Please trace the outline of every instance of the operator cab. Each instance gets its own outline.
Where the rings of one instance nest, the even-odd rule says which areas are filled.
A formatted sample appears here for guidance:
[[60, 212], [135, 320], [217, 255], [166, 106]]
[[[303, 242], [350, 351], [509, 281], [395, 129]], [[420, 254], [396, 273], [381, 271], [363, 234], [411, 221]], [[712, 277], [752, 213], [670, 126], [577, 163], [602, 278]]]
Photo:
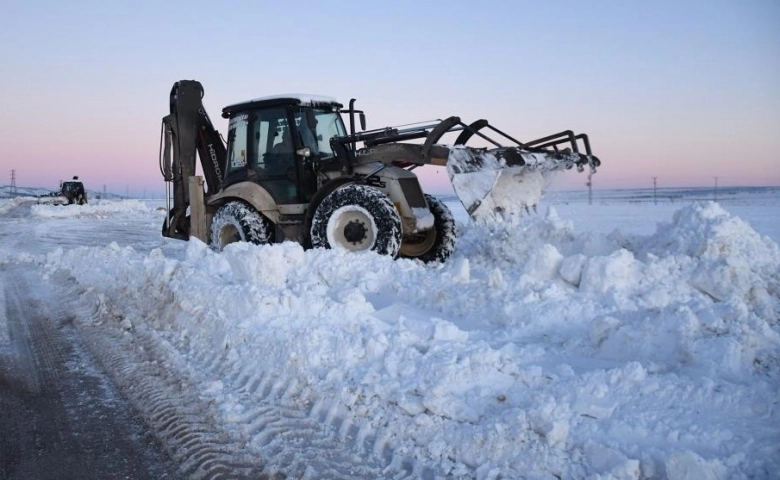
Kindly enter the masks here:
[[317, 170], [324, 163], [333, 161], [335, 156], [330, 143], [331, 137], [341, 137], [347, 134], [340, 112], [342, 105], [332, 98], [320, 96], [292, 94], [278, 96], [264, 97], [223, 108], [222, 116], [229, 119], [226, 170], [222, 184], [226, 186], [241, 181], [252, 180], [266, 188], [278, 204], [306, 203], [317, 190]]

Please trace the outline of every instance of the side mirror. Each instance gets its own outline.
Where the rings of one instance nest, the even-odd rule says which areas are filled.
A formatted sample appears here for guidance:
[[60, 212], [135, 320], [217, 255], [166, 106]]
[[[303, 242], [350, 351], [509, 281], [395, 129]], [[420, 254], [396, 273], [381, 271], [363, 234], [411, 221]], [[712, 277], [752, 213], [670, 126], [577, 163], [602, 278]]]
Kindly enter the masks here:
[[359, 115], [359, 119], [361, 128], [361, 130], [365, 131], [366, 129], [366, 118], [364, 113], [362, 111]]

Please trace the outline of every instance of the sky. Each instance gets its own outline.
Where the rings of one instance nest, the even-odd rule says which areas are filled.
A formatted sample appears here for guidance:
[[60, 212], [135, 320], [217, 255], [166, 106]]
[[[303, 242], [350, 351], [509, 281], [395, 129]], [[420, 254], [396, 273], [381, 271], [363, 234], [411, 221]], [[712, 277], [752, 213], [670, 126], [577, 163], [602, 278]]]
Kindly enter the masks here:
[[[723, 185], [780, 185], [780, 3], [774, 1], [534, 2], [483, 1], [381, 2], [323, 1], [276, 2], [256, 1], [219, 5], [206, 1], [60, 2], [5, 0], [0, 21], [0, 88], [0, 185], [10, 184], [13, 169], [16, 185], [57, 188], [59, 181], [78, 174], [89, 189], [152, 196], [165, 190], [158, 166], [161, 118], [168, 113], [168, 95], [174, 81], [193, 78], [204, 84], [206, 108], [221, 133], [228, 129], [220, 115], [222, 106], [266, 95], [295, 92], [332, 96], [346, 104], [352, 97], [367, 114], [369, 129], [459, 115], [466, 123], [483, 118], [522, 141], [569, 129], [589, 134], [594, 152], [604, 163], [593, 180], [595, 188], [650, 188], [655, 180], [662, 187]], [[445, 189], [446, 172], [432, 167], [421, 173], [426, 188]], [[569, 172], [556, 179], [554, 188], [584, 189], [586, 175]]]

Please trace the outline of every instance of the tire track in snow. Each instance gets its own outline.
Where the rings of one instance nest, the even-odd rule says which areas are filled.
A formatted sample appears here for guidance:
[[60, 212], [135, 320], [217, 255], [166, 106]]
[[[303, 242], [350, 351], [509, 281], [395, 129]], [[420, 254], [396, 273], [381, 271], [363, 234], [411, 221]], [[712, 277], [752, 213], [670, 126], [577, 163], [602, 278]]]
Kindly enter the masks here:
[[[403, 456], [392, 450], [390, 441], [394, 438], [382, 427], [385, 421], [379, 416], [355, 416], [349, 406], [341, 403], [338, 392], [313, 401], [307, 400], [306, 386], [283, 369], [264, 371], [262, 362], [252, 363], [254, 352], [242, 349], [240, 344], [231, 346], [232, 354], [228, 355], [225, 348], [214, 348], [214, 339], [196, 335], [187, 335], [187, 349], [194, 357], [192, 362], [203, 366], [213, 374], [209, 377], [220, 379], [226, 391], [239, 398], [230, 400], [234, 406], [237, 402], [239, 414], [232, 413], [229, 422], [240, 428], [249, 448], [261, 453], [290, 477], [301, 478], [434, 478], [435, 474], [412, 459]], [[220, 318], [199, 318], [198, 322], [209, 323], [212, 331], [225, 332], [230, 329], [217, 323], [225, 321]]]
[[0, 350], [0, 404], [3, 418], [0, 423], [7, 438], [0, 440], [0, 478], [48, 478], [55, 472], [64, 478], [80, 478], [98, 471], [107, 471], [123, 477], [130, 474], [139, 479], [159, 478], [171, 469], [167, 460], [137, 421], [137, 415], [118, 393], [105, 374], [83, 347], [80, 337], [57, 300], [30, 286], [39, 282], [37, 272], [24, 268], [13, 267], [9, 270], [0, 269], [0, 308], [8, 329], [8, 338]]
[[301, 391], [297, 381], [281, 373], [261, 372], [249, 375], [242, 369], [247, 367], [244, 363], [227, 361], [212, 349], [197, 349], [204, 354], [195, 359], [201, 364], [206, 365], [216, 374], [232, 373], [221, 378], [227, 390], [238, 393], [246, 410], [231, 420], [241, 431], [249, 449], [263, 454], [271, 465], [290, 478], [330, 478], [334, 479], [383, 478], [385, 466], [352, 450], [350, 445], [336, 435], [332, 426], [310, 408], [295, 401]]
[[[91, 348], [144, 417], [174, 459], [181, 464], [181, 472], [191, 478], [325, 478], [342, 479], [365, 478], [435, 478], [430, 470], [422, 468], [413, 460], [394, 453], [379, 421], [369, 417], [356, 417], [334, 398], [321, 399], [309, 405], [296, 400], [302, 389], [297, 380], [282, 371], [247, 373], [247, 359], [227, 360], [222, 350], [206, 345], [185, 346], [179, 349], [163, 337], [167, 333], [154, 330], [149, 319], [137, 319], [138, 327], [126, 332], [117, 314], [119, 306], [93, 288], [84, 291], [66, 273], [55, 274], [64, 277], [52, 282], [61, 285], [74, 285], [66, 293], [66, 298], [72, 298], [78, 326], [90, 340]], [[221, 404], [200, 391], [211, 382], [204, 375], [223, 382], [225, 391], [237, 394], [244, 410], [240, 415], [230, 414], [230, 419], [212, 406]], [[161, 312], [147, 307], [124, 306], [128, 311]], [[193, 335], [187, 342], [199, 340]], [[161, 294], [160, 298], [174, 298]]]
[[[415, 462], [394, 453], [389, 446], [389, 439], [382, 433], [382, 429], [374, 427], [371, 418], [357, 419], [335, 400], [322, 398], [310, 405], [297, 401], [302, 389], [297, 381], [277, 372], [260, 372], [250, 375], [241, 370], [247, 364], [229, 361], [219, 372], [234, 372], [221, 380], [229, 386], [229, 390], [238, 392], [242, 396], [241, 403], [250, 407], [235, 421], [243, 425], [244, 434], [252, 447], [261, 451], [276, 465], [282, 466], [285, 473], [294, 478], [336, 478], [340, 479], [369, 478], [434, 478], [433, 472], [420, 468]], [[204, 364], [214, 359], [203, 358]]]
[[[197, 383], [184, 372], [165, 367], [177, 363], [170, 350], [164, 348], [154, 338], [137, 331], [132, 335], [127, 335], [111, 312], [114, 308], [92, 291], [81, 292], [77, 286], [65, 290], [65, 298], [75, 299], [71, 305], [77, 318], [77, 326], [88, 339], [93, 354], [100, 359], [106, 369], [144, 418], [176, 463], [180, 465], [180, 473], [192, 479], [250, 478], [261, 479], [282, 478], [266, 471], [262, 459], [244, 455], [244, 444], [229, 437], [213, 420], [217, 415], [209, 403], [203, 401], [198, 394]], [[72, 279], [62, 278], [54, 283], [74, 285]]]

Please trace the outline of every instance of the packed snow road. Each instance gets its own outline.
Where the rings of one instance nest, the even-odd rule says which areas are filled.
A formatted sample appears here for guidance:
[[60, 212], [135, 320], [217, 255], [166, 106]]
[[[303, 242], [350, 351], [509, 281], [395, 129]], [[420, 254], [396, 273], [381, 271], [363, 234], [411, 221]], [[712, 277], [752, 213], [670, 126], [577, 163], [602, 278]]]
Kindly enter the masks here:
[[[457, 250], [445, 264], [432, 265], [365, 254], [303, 249], [292, 243], [270, 246], [232, 245], [219, 255], [200, 243], [165, 240], [159, 235], [162, 213], [145, 202], [128, 201], [62, 208], [34, 206], [22, 215], [17, 203], [0, 204], [0, 269], [28, 270], [43, 279], [11, 290], [10, 298], [42, 298], [66, 312], [69, 335], [60, 335], [96, 358], [118, 391], [137, 412], [176, 465], [171, 474], [189, 478], [296, 478], [659, 479], [772, 478], [780, 468], [780, 254], [776, 222], [780, 209], [776, 190], [766, 195], [749, 195], [719, 203], [677, 200], [675, 205], [630, 204], [621, 198], [593, 207], [575, 199], [562, 201], [546, 213], [501, 225], [475, 226], [460, 219]], [[10, 318], [0, 318], [0, 351], [9, 352], [11, 324]], [[3, 311], [18, 316], [7, 300]]]
[[0, 268], [0, 303], [5, 309], [0, 315], [5, 317], [0, 358], [0, 479], [39, 479], [90, 478], [99, 471], [102, 478], [122, 478], [145, 479], [177, 478], [172, 463], [155, 437], [115, 388], [101, 367], [83, 347], [66, 313], [59, 308], [56, 296], [39, 297], [41, 291], [31, 286], [41, 282], [38, 272], [15, 267]]

